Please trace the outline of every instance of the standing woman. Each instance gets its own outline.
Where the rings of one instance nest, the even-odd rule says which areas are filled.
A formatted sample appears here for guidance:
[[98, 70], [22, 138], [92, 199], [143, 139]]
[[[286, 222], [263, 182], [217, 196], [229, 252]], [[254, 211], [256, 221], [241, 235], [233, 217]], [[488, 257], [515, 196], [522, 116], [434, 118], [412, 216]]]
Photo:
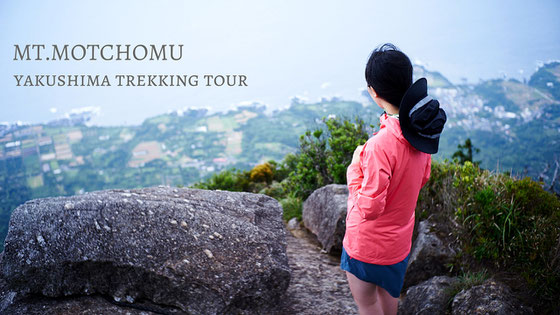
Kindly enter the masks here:
[[411, 249], [411, 242], [415, 219], [415, 209], [420, 188], [427, 182], [430, 174], [431, 155], [438, 150], [439, 138], [446, 120], [445, 112], [439, 108], [439, 102], [427, 96], [427, 80], [423, 77], [412, 84], [413, 69], [409, 58], [392, 44], [385, 44], [371, 52], [365, 71], [368, 92], [376, 104], [385, 111], [380, 118], [380, 130], [363, 145], [356, 148], [352, 161], [347, 170], [347, 180], [349, 191], [345, 233], [341, 261], [341, 269], [345, 270], [350, 288], [361, 314], [397, 314], [398, 302]]

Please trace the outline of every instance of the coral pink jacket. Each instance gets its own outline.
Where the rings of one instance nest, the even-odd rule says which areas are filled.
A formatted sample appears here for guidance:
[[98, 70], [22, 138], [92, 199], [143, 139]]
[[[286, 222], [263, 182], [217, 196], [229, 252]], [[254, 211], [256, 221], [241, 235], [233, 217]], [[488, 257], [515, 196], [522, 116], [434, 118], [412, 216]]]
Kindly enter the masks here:
[[415, 209], [420, 189], [429, 180], [431, 164], [431, 155], [420, 151], [411, 146], [403, 136], [398, 118], [393, 117], [383, 114], [380, 119], [382, 129], [366, 142], [360, 155], [360, 162], [352, 164], [347, 168], [347, 180], [349, 191], [346, 221], [346, 231], [343, 241], [343, 245], [349, 256], [367, 263], [383, 265], [390, 265], [402, 261], [409, 253], [411, 249], [411, 242], [415, 218]]

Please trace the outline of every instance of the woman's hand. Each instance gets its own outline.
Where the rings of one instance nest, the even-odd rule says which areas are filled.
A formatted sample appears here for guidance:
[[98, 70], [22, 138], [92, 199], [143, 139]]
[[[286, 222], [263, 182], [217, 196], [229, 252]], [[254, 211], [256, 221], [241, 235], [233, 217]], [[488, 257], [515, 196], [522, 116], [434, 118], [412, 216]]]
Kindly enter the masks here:
[[353, 158], [352, 159], [351, 164], [359, 163], [360, 159], [360, 154], [363, 148], [363, 145], [359, 145], [355, 150], [353, 154]]

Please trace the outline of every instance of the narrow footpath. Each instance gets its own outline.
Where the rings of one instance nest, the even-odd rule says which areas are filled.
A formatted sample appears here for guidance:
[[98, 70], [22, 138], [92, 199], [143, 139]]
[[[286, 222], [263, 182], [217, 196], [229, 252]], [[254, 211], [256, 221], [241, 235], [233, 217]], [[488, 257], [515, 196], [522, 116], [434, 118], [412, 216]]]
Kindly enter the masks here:
[[346, 278], [345, 272], [339, 268], [340, 261], [339, 257], [332, 256], [321, 252], [321, 247], [309, 232], [296, 229], [295, 233], [297, 237], [287, 230], [287, 253], [292, 273], [290, 285], [286, 293], [286, 298], [279, 306], [280, 314], [302, 314], [307, 315], [324, 314], [335, 315], [342, 314], [347, 315], [358, 314], [357, 308], [351, 294]]

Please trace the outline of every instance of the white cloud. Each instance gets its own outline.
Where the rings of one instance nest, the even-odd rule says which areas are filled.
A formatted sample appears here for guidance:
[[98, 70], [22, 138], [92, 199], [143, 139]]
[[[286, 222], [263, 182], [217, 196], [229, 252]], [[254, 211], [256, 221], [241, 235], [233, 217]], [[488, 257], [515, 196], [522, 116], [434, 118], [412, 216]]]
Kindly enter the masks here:
[[86, 106], [84, 107], [74, 108], [70, 110], [69, 114], [79, 114], [88, 112], [94, 114], [98, 115], [100, 113], [100, 109], [102, 108], [95, 106]]
[[416, 65], [420, 66], [427, 67], [427, 66], [428, 65], [419, 59], [414, 59], [413, 64]]
[[301, 95], [296, 95], [292, 97], [290, 97], [291, 102], [292, 101], [295, 101], [293, 100], [300, 102], [305, 102], [309, 101], [309, 97]]

